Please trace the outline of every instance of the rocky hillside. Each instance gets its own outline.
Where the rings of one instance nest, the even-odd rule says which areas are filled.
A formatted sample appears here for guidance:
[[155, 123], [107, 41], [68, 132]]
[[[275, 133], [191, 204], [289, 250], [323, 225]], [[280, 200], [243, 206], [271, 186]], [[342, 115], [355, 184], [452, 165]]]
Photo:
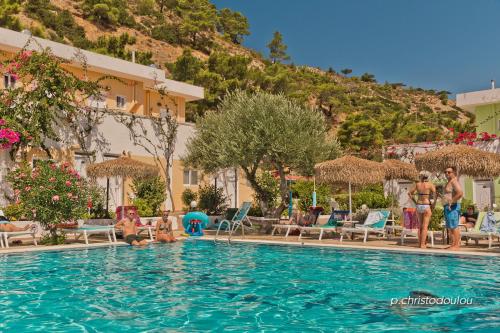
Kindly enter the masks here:
[[219, 98], [229, 90], [240, 89], [251, 91], [261, 89], [284, 94], [301, 102], [316, 107], [323, 112], [331, 127], [331, 132], [336, 135], [347, 151], [374, 158], [384, 144], [403, 143], [441, 139], [447, 135], [448, 128], [454, 128], [456, 132], [472, 129], [472, 115], [460, 109], [449, 99], [446, 91], [425, 90], [406, 86], [402, 83], [379, 83], [373, 75], [366, 73], [359, 77], [350, 75], [351, 69], [330, 69], [326, 71], [306, 66], [296, 66], [288, 58], [281, 34], [276, 32], [270, 46], [270, 56], [266, 57], [241, 45], [244, 37], [250, 33], [248, 22], [243, 14], [226, 9], [217, 9], [207, 0], [0, 0], [0, 26], [16, 30], [29, 29], [35, 35], [117, 57], [130, 60], [132, 49], [136, 52], [136, 60], [147, 65], [153, 64], [165, 69], [171, 78], [196, 84], [206, 87], [207, 99], [189, 105], [189, 114], [191, 121], [208, 110], [215, 109]]

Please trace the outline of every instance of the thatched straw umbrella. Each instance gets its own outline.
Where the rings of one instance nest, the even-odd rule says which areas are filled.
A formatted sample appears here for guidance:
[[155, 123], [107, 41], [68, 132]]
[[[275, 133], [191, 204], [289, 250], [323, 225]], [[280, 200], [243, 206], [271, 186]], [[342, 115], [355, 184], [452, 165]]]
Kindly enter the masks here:
[[384, 170], [381, 163], [371, 161], [351, 156], [345, 156], [340, 158], [316, 164], [315, 167], [316, 176], [319, 182], [334, 184], [347, 184], [349, 189], [349, 207], [350, 217], [352, 220], [352, 185], [360, 186], [382, 182], [385, 175]]
[[390, 182], [391, 206], [392, 208], [394, 204], [393, 192], [393, 181], [397, 179], [412, 180], [416, 180], [418, 177], [418, 172], [414, 164], [407, 163], [399, 160], [392, 159], [388, 159], [383, 161], [382, 165], [383, 165], [385, 175], [385, 179]]
[[493, 178], [500, 175], [500, 154], [491, 153], [468, 146], [462, 145], [452, 145], [416, 156], [415, 163], [418, 170], [426, 170], [432, 172], [443, 172], [448, 167], [455, 167], [460, 175], [467, 175], [473, 177], [480, 177]]
[[[88, 176], [94, 178], [107, 178], [106, 201], [106, 212], [108, 212], [109, 206], [109, 178], [114, 177], [119, 177], [126, 178], [128, 177], [137, 179], [140, 178], [154, 177], [159, 174], [159, 170], [156, 166], [135, 160], [127, 156], [122, 156], [118, 158], [106, 161], [89, 165], [86, 169]], [[124, 201], [124, 193], [122, 193], [122, 201]]]
[[139, 178], [153, 177], [158, 175], [159, 171], [158, 167], [138, 161], [126, 156], [122, 156], [118, 158], [106, 161], [100, 163], [92, 164], [87, 167], [87, 172], [88, 176], [98, 178], [105, 178], [120, 176], [122, 177]]
[[418, 177], [418, 172], [414, 164], [407, 163], [399, 160], [392, 159], [384, 160], [382, 164], [384, 169], [385, 175], [386, 180], [402, 179], [409, 180], [416, 180]]

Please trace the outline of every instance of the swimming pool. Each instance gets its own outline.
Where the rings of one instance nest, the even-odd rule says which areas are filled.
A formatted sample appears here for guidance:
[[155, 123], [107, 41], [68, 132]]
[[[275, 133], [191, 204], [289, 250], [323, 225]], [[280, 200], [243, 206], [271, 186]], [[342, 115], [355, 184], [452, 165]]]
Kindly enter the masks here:
[[[187, 241], [169, 245], [151, 245], [145, 248], [115, 247], [87, 250], [29, 253], [20, 255], [0, 255], [0, 331], [89, 332], [163, 332], [167, 331], [186, 332], [230, 330], [234, 331], [347, 332], [375, 332], [387, 330], [394, 332], [454, 331], [491, 332], [500, 327], [500, 262], [499, 258], [454, 257], [322, 248], [241, 244], [227, 245], [204, 241]], [[391, 298], [404, 298], [413, 290], [423, 290], [439, 296], [472, 298], [473, 305], [458, 306], [404, 307], [390, 306]]]

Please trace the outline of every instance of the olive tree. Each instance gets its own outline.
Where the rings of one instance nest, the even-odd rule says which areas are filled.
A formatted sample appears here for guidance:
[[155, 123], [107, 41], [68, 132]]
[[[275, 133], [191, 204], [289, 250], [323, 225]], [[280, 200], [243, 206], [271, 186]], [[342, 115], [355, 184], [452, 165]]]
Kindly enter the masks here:
[[[337, 156], [339, 151], [336, 140], [329, 140], [324, 119], [321, 113], [297, 104], [282, 95], [275, 95], [264, 92], [258, 92], [251, 95], [241, 91], [236, 91], [227, 95], [221, 102], [217, 111], [207, 112], [204, 117], [198, 121], [196, 135], [188, 142], [187, 153], [184, 157], [185, 164], [202, 169], [206, 172], [211, 173], [223, 168], [237, 167], [241, 168], [260, 202], [261, 209], [266, 216], [279, 216], [287, 206], [289, 190], [285, 174], [289, 169], [304, 175], [312, 175], [314, 163]], [[276, 170], [279, 176], [280, 199], [277, 207], [271, 207], [266, 191], [258, 181], [258, 174], [264, 168]]]

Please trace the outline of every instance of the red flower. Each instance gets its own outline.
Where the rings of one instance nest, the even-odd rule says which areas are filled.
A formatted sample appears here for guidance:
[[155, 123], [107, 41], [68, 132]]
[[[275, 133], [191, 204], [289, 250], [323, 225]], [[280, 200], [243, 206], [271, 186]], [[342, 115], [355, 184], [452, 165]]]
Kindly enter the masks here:
[[68, 180], [65, 182], [66, 186], [70, 187], [72, 185], [71, 181]]
[[59, 202], [60, 197], [58, 195], [54, 195], [52, 198], [52, 200], [57, 202], [58, 200]]

